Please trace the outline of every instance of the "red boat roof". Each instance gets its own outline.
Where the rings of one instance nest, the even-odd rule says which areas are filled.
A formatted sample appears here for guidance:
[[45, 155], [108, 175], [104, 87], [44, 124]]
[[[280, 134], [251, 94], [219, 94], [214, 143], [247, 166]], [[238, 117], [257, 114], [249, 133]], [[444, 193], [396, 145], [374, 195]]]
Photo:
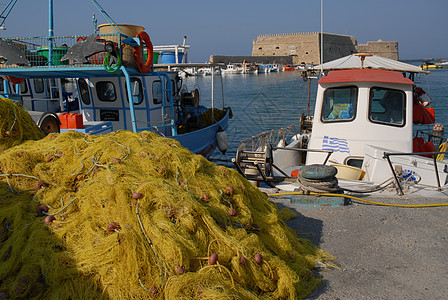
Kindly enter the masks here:
[[346, 70], [336, 70], [330, 71], [327, 75], [322, 77], [318, 82], [319, 84], [324, 83], [351, 82], [375, 82], [396, 83], [403, 84], [412, 85], [415, 83], [413, 81], [403, 76], [403, 74], [399, 72], [377, 69], [348, 69]]

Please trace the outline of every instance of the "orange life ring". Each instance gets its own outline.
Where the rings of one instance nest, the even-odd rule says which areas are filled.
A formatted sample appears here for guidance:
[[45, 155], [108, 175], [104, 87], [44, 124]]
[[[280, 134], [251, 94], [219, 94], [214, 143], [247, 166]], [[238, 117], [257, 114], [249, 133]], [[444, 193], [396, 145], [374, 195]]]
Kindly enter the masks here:
[[[139, 38], [140, 42], [140, 46], [133, 49], [133, 54], [134, 58], [137, 63], [139, 71], [142, 73], [147, 73], [151, 71], [153, 60], [153, 46], [150, 39], [149, 35], [144, 31], [141, 31], [135, 36]], [[142, 45], [143, 41], [146, 46], [148, 54], [147, 58], [145, 63], [143, 63], [143, 56]]]
[[26, 78], [22, 78], [11, 76], [5, 76], [6, 79], [10, 82], [14, 84], [18, 84], [22, 83], [25, 79]]

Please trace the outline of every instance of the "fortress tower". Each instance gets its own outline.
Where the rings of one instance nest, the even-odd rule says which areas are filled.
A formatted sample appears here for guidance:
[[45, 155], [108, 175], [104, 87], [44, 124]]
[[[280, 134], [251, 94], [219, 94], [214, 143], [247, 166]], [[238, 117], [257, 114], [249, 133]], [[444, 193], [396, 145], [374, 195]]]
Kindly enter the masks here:
[[[321, 32], [312, 32], [310, 33], [302, 33], [282, 34], [262, 35], [258, 36], [253, 42], [252, 56], [293, 56], [293, 64], [310, 63], [319, 64], [320, 60]], [[324, 62], [330, 61], [345, 56], [355, 53], [365, 52], [389, 58], [398, 60], [398, 42], [384, 42], [380, 40], [376, 42], [370, 42], [358, 45], [356, 40], [353, 36], [323, 33], [323, 43], [324, 47], [323, 52]]]

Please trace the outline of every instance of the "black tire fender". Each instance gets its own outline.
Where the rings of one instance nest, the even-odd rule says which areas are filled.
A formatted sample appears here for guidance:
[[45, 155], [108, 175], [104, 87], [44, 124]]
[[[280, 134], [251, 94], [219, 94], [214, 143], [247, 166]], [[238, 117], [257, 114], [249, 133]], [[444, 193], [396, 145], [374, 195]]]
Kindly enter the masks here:
[[[40, 117], [38, 121], [36, 122], [37, 126], [47, 134], [52, 133], [50, 132], [55, 132], [59, 133], [60, 131], [60, 127], [61, 123], [57, 114], [52, 112], [44, 112]], [[49, 124], [50, 122], [51, 126], [49, 127], [45, 125]]]

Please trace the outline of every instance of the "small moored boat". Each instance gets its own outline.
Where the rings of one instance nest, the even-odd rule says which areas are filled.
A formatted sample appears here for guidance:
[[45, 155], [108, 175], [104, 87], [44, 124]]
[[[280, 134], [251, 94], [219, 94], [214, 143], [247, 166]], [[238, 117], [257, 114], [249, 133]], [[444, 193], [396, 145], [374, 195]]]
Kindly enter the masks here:
[[[210, 108], [203, 105], [198, 88], [188, 89], [176, 72], [153, 70], [153, 46], [149, 36], [141, 26], [116, 24], [109, 16], [108, 23], [99, 26], [99, 33], [94, 33], [88, 36], [49, 36], [0, 39], [0, 54], [5, 62], [0, 65], [0, 95], [19, 101], [45, 133], [75, 130], [90, 134], [101, 134], [117, 130], [130, 130], [137, 132], [148, 130], [180, 141], [183, 146], [196, 153], [207, 155], [218, 145], [217, 134], [227, 129], [231, 109], [223, 107], [219, 110], [214, 105], [213, 94]], [[214, 65], [206, 64], [207, 69], [214, 70]], [[189, 64], [175, 64], [179, 67], [189, 67]], [[99, 4], [92, 0], [96, 6], [100, 8]]]
[[[314, 112], [313, 116], [302, 115], [297, 133], [293, 126], [280, 131], [264, 133], [241, 142], [234, 162], [239, 171], [251, 180], [263, 181], [280, 189], [290, 190], [304, 189], [300, 177], [303, 166], [322, 165], [330, 165], [336, 168], [340, 187], [344, 190], [354, 192], [386, 193], [392, 189], [392, 194], [414, 194], [438, 197], [446, 195], [446, 186], [448, 179], [447, 140], [443, 136], [417, 129], [415, 124], [431, 124], [435, 122], [435, 115], [428, 96], [413, 80], [415, 74], [425, 72], [419, 67], [375, 56], [361, 54], [346, 57], [315, 67], [315, 70], [325, 70], [325, 74], [318, 82], [318, 88]], [[291, 140], [285, 139], [286, 131], [290, 132]]]

